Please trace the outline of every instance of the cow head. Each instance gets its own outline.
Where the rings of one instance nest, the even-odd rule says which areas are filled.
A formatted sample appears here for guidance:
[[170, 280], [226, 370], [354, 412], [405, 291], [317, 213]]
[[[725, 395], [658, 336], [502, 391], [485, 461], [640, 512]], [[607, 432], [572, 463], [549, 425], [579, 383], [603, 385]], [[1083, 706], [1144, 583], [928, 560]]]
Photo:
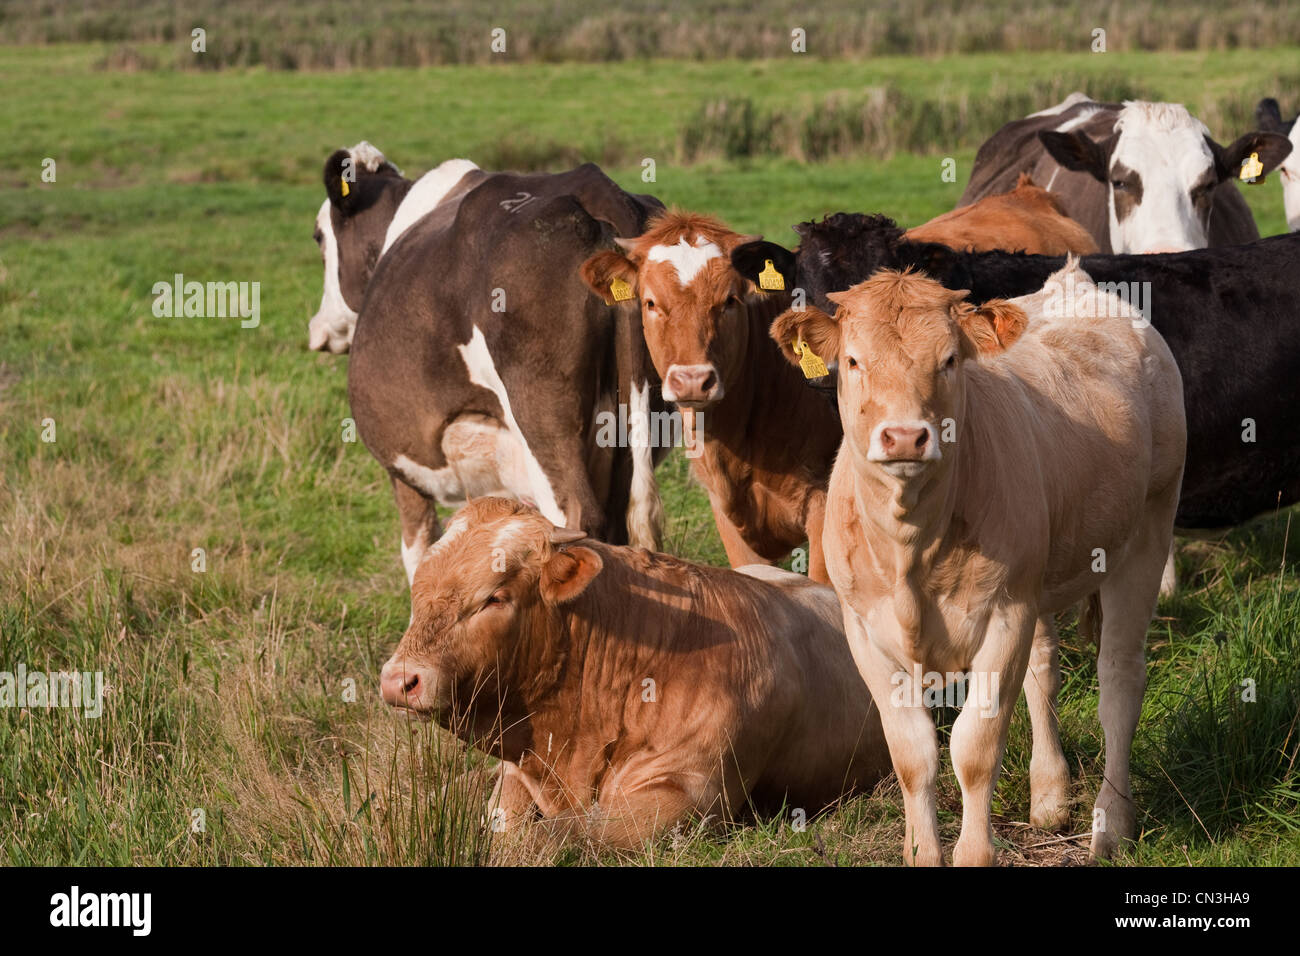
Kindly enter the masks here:
[[448, 714], [478, 722], [477, 711], [485, 711], [487, 724], [497, 716], [503, 701], [514, 699], [554, 672], [559, 607], [577, 598], [603, 569], [602, 559], [594, 549], [576, 543], [586, 536], [581, 532], [556, 527], [534, 510], [514, 501], [498, 498], [480, 498], [463, 507], [418, 566], [413, 579], [411, 621], [394, 654], [383, 666], [380, 682], [381, 697], [390, 705], [419, 715]]
[[1260, 101], [1256, 109], [1257, 124], [1260, 130], [1286, 136], [1292, 145], [1292, 151], [1278, 167], [1283, 183], [1284, 205], [1288, 229], [1292, 231], [1300, 231], [1300, 121], [1300, 116], [1295, 116], [1289, 121], [1283, 121], [1279, 104], [1275, 99], [1267, 98]]
[[586, 260], [581, 269], [582, 277], [595, 292], [611, 302], [620, 293], [639, 296], [645, 337], [650, 355], [663, 383], [663, 398], [689, 408], [702, 408], [721, 399], [745, 373], [750, 324], [749, 301], [759, 288], [735, 270], [730, 255], [732, 249], [757, 238], [737, 235], [715, 218], [672, 210], [651, 221], [646, 232], [638, 238], [615, 240], [620, 249], [600, 252]]
[[813, 307], [785, 312], [774, 321], [770, 333], [788, 359], [797, 364], [803, 349], [808, 347], [825, 360], [839, 361], [839, 405], [846, 443], [855, 470], [906, 481], [924, 476], [946, 465], [942, 441], [948, 419], [960, 430], [965, 406], [964, 363], [1001, 352], [1019, 338], [1028, 320], [1018, 306], [997, 299], [976, 307], [965, 301], [966, 291], [951, 291], [932, 279], [910, 271], [885, 270], [843, 292], [831, 293], [828, 298], [839, 307], [833, 317]]
[[386, 231], [410, 185], [399, 169], [365, 140], [350, 149], [338, 149], [325, 161], [324, 182], [327, 195], [316, 216], [314, 235], [324, 263], [324, 288], [320, 307], [309, 323], [309, 348], [343, 354], [349, 350], [356, 321], [368, 282], [383, 248]]
[[1177, 252], [1208, 246], [1210, 218], [1217, 186], [1239, 175], [1244, 161], [1255, 154], [1262, 165], [1260, 177], [1277, 166], [1292, 149], [1288, 139], [1276, 133], [1257, 131], [1246, 134], [1225, 148], [1212, 139], [1206, 127], [1179, 104], [1126, 101], [1114, 124], [1112, 135], [1099, 142], [1082, 130], [1038, 132], [1038, 136], [1048, 154], [1065, 168], [1090, 174], [1107, 187], [1111, 246], [1115, 253]]

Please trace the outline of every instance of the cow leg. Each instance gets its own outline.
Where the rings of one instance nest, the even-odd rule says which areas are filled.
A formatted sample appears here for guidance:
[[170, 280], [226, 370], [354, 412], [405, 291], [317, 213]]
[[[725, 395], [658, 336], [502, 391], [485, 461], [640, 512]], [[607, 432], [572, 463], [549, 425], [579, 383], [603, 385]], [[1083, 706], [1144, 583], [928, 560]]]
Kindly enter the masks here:
[[1033, 609], [1018, 604], [994, 611], [986, 636], [971, 665], [966, 700], [954, 724], [950, 741], [952, 761], [963, 795], [963, 814], [961, 834], [954, 851], [953, 863], [960, 866], [988, 866], [996, 861], [991, 824], [991, 804], [1005, 746], [1010, 721], [1024, 678], [1032, 646], [1036, 615]]
[[1092, 853], [1095, 858], [1109, 858], [1123, 841], [1132, 841], [1136, 832], [1136, 810], [1130, 787], [1130, 761], [1132, 742], [1140, 715], [1146, 682], [1145, 639], [1154, 611], [1171, 541], [1170, 527], [1175, 500], [1157, 516], [1149, 516], [1123, 566], [1107, 573], [1101, 589], [1102, 623], [1098, 659], [1099, 693], [1098, 711], [1105, 738], [1105, 772], [1094, 810]]
[[808, 577], [817, 583], [830, 584], [822, 543], [826, 496], [817, 493], [809, 504], [808, 515], [805, 526], [808, 536], [809, 550]]
[[536, 808], [535, 798], [520, 768], [514, 763], [504, 761], [499, 765], [496, 783], [488, 802], [491, 826], [494, 832], [502, 832], [512, 830], [523, 821], [532, 817]]
[[1060, 742], [1057, 706], [1061, 683], [1059, 659], [1059, 640], [1053, 615], [1044, 615], [1039, 618], [1034, 634], [1029, 664], [1023, 684], [1032, 728], [1032, 752], [1030, 770], [1031, 791], [1030, 824], [1045, 830], [1056, 830], [1064, 826], [1068, 819], [1069, 771]]
[[401, 556], [408, 580], [408, 588], [412, 582], [415, 570], [429, 548], [441, 534], [435, 503], [395, 476], [391, 479], [401, 525]]
[[1163, 598], [1173, 597], [1177, 590], [1176, 562], [1175, 557], [1176, 543], [1171, 539], [1168, 556], [1160, 583], [1159, 596]]
[[729, 565], [734, 568], [755, 564], [773, 564], [755, 552], [742, 537], [739, 531], [726, 515], [715, 504], [712, 508], [716, 526], [728, 559]]
[[699, 785], [686, 778], [699, 776], [688, 774], [669, 774], [629, 789], [619, 788], [601, 795], [599, 805], [588, 814], [587, 833], [590, 838], [602, 844], [627, 849], [639, 849], [666, 830], [670, 829], [697, 808], [704, 809], [718, 801], [716, 787], [702, 794]]
[[[902, 665], [891, 659], [869, 638], [864, 624], [854, 610], [845, 603], [843, 610], [848, 643], [860, 673], [877, 705], [892, 764], [902, 790], [905, 814], [904, 864], [920, 866], [940, 866], [943, 862], [937, 819], [935, 792], [939, 768], [939, 754], [937, 733], [931, 713], [924, 707], [919, 688], [909, 694], [913, 671], [919, 677], [920, 665]], [[901, 695], [897, 677], [905, 675]]]

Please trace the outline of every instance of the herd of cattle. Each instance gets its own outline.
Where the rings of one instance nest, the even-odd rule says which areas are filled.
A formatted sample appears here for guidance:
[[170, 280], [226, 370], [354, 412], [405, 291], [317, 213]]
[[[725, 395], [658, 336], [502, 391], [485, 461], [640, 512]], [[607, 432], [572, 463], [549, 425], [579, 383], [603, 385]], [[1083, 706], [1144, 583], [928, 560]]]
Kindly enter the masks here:
[[[943, 863], [935, 803], [940, 750], [931, 708], [970, 687], [949, 740], [964, 807], [953, 863], [994, 863], [990, 808], [1012, 711], [1023, 686], [1032, 723], [1031, 823], [1056, 829], [1068, 822], [1070, 777], [1057, 732], [1057, 611], [1080, 605], [1081, 627], [1096, 638], [1106, 772], [1093, 815], [1092, 854], [1105, 858], [1137, 832], [1128, 762], [1145, 686], [1144, 638], [1160, 592], [1173, 590], [1173, 530], [1225, 528], [1299, 500], [1300, 232], [1262, 240], [1235, 182], [1281, 172], [1289, 227], [1300, 231], [1300, 123], [1284, 123], [1275, 100], [1260, 102], [1257, 129], [1222, 147], [1182, 105], [1097, 102], [1075, 93], [1062, 104], [1006, 125], [981, 147], [959, 208], [908, 232], [883, 216], [843, 213], [798, 225], [795, 251], [622, 189], [591, 163], [558, 175], [488, 172], [457, 158], [412, 182], [368, 142], [330, 155], [315, 235], [326, 264], [321, 308], [310, 322], [310, 347], [349, 355], [349, 401], [359, 434], [393, 481], [412, 605], [410, 626], [379, 678], [384, 701], [429, 716], [501, 759], [493, 812], [506, 826], [530, 816], [610, 845], [637, 846], [693, 813], [728, 818], [755, 808], [820, 808], [895, 771], [906, 808], [905, 861]], [[667, 449], [644, 439], [602, 441], [599, 421], [619, 412], [645, 422], [676, 409], [733, 571], [658, 554], [663, 511], [653, 469]], [[807, 542], [807, 577], [772, 567]], [[460, 508], [443, 529], [436, 507]]]

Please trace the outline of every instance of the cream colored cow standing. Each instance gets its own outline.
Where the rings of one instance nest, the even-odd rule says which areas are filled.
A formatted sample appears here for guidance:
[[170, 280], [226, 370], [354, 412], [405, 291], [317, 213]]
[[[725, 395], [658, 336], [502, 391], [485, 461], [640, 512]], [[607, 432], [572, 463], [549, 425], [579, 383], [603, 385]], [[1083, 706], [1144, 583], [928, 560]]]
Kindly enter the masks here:
[[1136, 832], [1128, 759], [1145, 687], [1144, 644], [1171, 539], [1186, 442], [1180, 374], [1163, 340], [1115, 297], [1098, 291], [1074, 259], [1033, 296], [975, 306], [921, 274], [887, 271], [830, 298], [839, 307], [834, 319], [815, 309], [786, 312], [773, 323], [772, 334], [793, 362], [796, 341], [840, 365], [839, 406], [846, 434], [830, 483], [824, 531], [828, 571], [843, 605], [847, 635], [856, 663], [877, 703], [906, 806], [905, 861], [934, 866], [943, 862], [934, 799], [939, 763], [937, 734], [923, 689], [932, 676], [969, 675], [968, 685], [986, 692], [967, 699], [951, 732], [952, 761], [963, 793], [963, 822], [952, 861], [973, 866], [995, 862], [989, 811], [1012, 710], [1029, 661], [1035, 620], [1099, 593], [1102, 621], [1099, 652], [1100, 716], [1106, 739], [1105, 779], [1096, 803], [1092, 853], [1105, 857]]

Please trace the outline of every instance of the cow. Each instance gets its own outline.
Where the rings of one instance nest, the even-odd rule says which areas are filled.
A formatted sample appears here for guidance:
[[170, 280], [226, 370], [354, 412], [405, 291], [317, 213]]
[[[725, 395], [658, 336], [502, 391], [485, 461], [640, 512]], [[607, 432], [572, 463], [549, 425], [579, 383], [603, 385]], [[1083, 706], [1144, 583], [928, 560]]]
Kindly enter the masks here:
[[964, 251], [983, 251], [998, 249], [1047, 255], [1090, 254], [1099, 250], [1089, 233], [1069, 216], [1061, 199], [1036, 185], [1028, 173], [1021, 173], [1011, 191], [1002, 194], [989, 196], [941, 215], [920, 226], [908, 230], [904, 235], [907, 240], [917, 242], [934, 242]]
[[1035, 182], [1064, 199], [1071, 216], [1090, 232], [1102, 253], [1155, 253], [1234, 245], [1259, 238], [1250, 209], [1232, 181], [1249, 173], [1261, 178], [1285, 158], [1292, 148], [1285, 136], [1260, 130], [1248, 132], [1226, 147], [1212, 140], [1206, 127], [1180, 104], [1127, 101], [1121, 104], [1095, 102], [1076, 92], [1059, 105], [1005, 125], [978, 149], [970, 180], [959, 202], [963, 205], [1008, 190], [1022, 172], [1030, 172]]
[[1261, 100], [1256, 109], [1257, 125], [1261, 130], [1287, 136], [1293, 150], [1278, 167], [1283, 185], [1284, 206], [1288, 230], [1300, 232], [1300, 123], [1296, 123], [1300, 116], [1295, 116], [1289, 121], [1283, 121], [1279, 104], [1274, 98], [1266, 98]]
[[425, 551], [441, 534], [437, 506], [457, 507], [474, 496], [503, 495], [534, 504], [550, 521], [614, 541], [656, 546], [663, 512], [653, 474], [655, 457], [668, 451], [604, 427], [603, 419], [662, 414], [635, 307], [625, 302], [594, 300], [576, 275], [579, 265], [622, 233], [637, 233], [660, 204], [652, 197], [627, 194], [594, 165], [588, 164], [560, 174], [469, 173], [478, 181], [451, 205], [445, 201], [404, 230], [377, 262], [356, 326], [348, 369], [348, 396], [358, 435], [390, 475], [401, 519], [402, 557], [409, 584]]
[[444, 202], [444, 214], [454, 208], [456, 200], [485, 176], [469, 159], [450, 159], [412, 182], [374, 146], [365, 140], [352, 147], [336, 150], [325, 162], [323, 178], [327, 195], [318, 212], [313, 235], [325, 266], [321, 306], [309, 322], [309, 348], [339, 354], [348, 353], [365, 292], [378, 260], [405, 230]]
[[645, 232], [617, 240], [619, 249], [597, 252], [582, 265], [582, 277], [597, 296], [608, 296], [613, 282], [640, 304], [646, 345], [663, 385], [662, 398], [677, 405], [698, 453], [692, 460], [692, 471], [707, 490], [717, 528], [732, 567], [777, 561], [808, 540], [808, 572], [814, 580], [826, 581], [820, 547], [821, 519], [826, 483], [840, 435], [829, 406], [801, 385], [801, 375], [788, 367], [765, 334], [772, 319], [789, 304], [789, 292], [765, 289], [763, 276], [745, 279], [732, 268], [729, 250], [754, 238], [738, 235], [713, 217], [675, 210], [652, 219]]
[[428, 717], [503, 761], [491, 805], [495, 820], [508, 829], [537, 814], [571, 834], [620, 848], [639, 848], [692, 813], [732, 818], [748, 808], [763, 812], [802, 807], [809, 815], [855, 789], [870, 788], [890, 770], [878, 711], [852, 664], [834, 591], [766, 565], [736, 571], [699, 565], [651, 551], [596, 542], [514, 501], [482, 497], [463, 507], [415, 574], [410, 625], [380, 674], [381, 696], [392, 707]]
[[912, 270], [886, 270], [828, 299], [838, 307], [834, 317], [814, 307], [782, 313], [771, 329], [789, 361], [799, 363], [791, 342], [803, 341], [840, 365], [839, 405], [846, 435], [829, 484], [824, 541], [830, 575], [844, 609], [845, 630], [857, 665], [878, 705], [905, 806], [904, 862], [936, 866], [943, 862], [935, 805], [939, 741], [925, 694], [956, 680], [973, 686], [951, 730], [952, 761], [963, 796], [962, 830], [951, 859], [958, 865], [989, 865], [996, 861], [989, 813], [1012, 710], [1027, 668], [1037, 619], [1094, 596], [1100, 607], [1099, 714], [1106, 741], [1106, 769], [1094, 812], [1093, 855], [1105, 859], [1135, 835], [1135, 810], [1130, 790], [1129, 757], [1145, 684], [1144, 644], [1172, 537], [1185, 451], [1185, 426], [1179, 370], [1163, 339], [1117, 296], [1100, 291], [1073, 258], [1034, 295], [973, 305], [966, 296]]

